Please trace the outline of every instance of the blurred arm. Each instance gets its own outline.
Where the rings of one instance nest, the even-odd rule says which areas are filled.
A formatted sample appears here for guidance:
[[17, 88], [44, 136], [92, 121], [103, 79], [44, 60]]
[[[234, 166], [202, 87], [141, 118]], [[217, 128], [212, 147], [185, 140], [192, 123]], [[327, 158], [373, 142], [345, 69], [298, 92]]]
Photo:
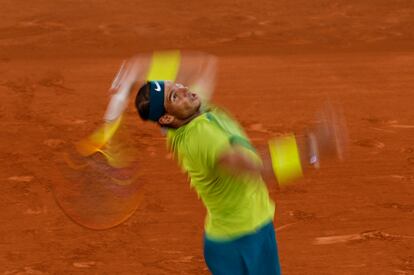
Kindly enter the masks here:
[[103, 119], [107, 122], [111, 122], [117, 120], [121, 116], [125, 109], [128, 103], [131, 91], [132, 86], [138, 82], [144, 83], [150, 65], [151, 57], [150, 53], [145, 55], [137, 55], [123, 62], [113, 81], [109, 90], [111, 97], [110, 101], [108, 105]]
[[181, 65], [176, 81], [177, 82], [189, 87], [191, 91], [192, 91], [198, 94], [203, 102], [209, 101], [215, 86], [217, 67], [217, 59], [215, 56], [201, 52], [185, 52], [182, 54]]
[[217, 161], [218, 166], [223, 169], [227, 172], [234, 176], [240, 175], [247, 174], [259, 176], [266, 172], [266, 165], [260, 162], [254, 161], [252, 157], [243, 152], [240, 146], [235, 145], [230, 148], [230, 149], [222, 153], [219, 157]]

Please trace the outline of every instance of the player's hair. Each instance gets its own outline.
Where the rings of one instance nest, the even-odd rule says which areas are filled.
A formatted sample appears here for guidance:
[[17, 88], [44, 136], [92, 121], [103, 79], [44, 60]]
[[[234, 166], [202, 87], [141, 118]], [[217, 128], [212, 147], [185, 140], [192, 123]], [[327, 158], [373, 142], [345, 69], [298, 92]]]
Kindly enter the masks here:
[[139, 89], [135, 99], [135, 106], [138, 112], [138, 113], [142, 120], [148, 120], [149, 115], [149, 111], [150, 97], [149, 99], [150, 93], [150, 86], [149, 82], [147, 82]]

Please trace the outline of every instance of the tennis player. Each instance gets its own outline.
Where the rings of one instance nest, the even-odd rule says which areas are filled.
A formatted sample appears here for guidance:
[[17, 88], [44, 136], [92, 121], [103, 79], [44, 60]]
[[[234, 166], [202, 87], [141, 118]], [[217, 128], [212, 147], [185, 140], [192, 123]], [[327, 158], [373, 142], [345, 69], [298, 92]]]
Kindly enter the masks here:
[[[283, 139], [283, 144], [271, 146], [270, 151], [275, 154], [271, 159], [266, 156], [262, 159], [237, 121], [224, 111], [216, 107], [208, 107], [206, 103], [211, 95], [214, 85], [216, 61], [214, 57], [201, 53], [156, 53], [152, 55], [137, 56], [127, 61], [121, 68], [112, 85], [112, 97], [104, 117], [106, 122], [111, 123], [121, 116], [126, 107], [129, 95], [136, 94], [135, 105], [141, 119], [155, 123], [166, 130], [168, 147], [191, 179], [191, 183], [207, 210], [204, 238], [204, 255], [207, 266], [214, 275], [244, 274], [269, 275], [281, 273], [275, 232], [273, 223], [275, 206], [269, 195], [263, 176], [272, 168], [280, 186], [282, 178], [289, 181], [302, 175], [301, 169], [309, 166], [318, 168], [320, 151], [327, 156], [333, 152], [336, 156], [341, 155], [338, 139], [340, 132], [335, 125], [335, 120], [324, 118], [321, 124], [303, 137], [291, 135]], [[190, 88], [180, 83], [190, 83]], [[166, 76], [156, 80], [159, 75]], [[335, 113], [332, 108], [331, 114]]]
[[198, 95], [182, 84], [166, 81], [149, 81], [140, 87], [137, 93], [135, 104], [140, 117], [146, 121], [152, 121], [167, 129], [167, 144], [181, 166], [188, 174], [191, 179], [191, 183], [207, 210], [207, 216], [205, 222], [204, 255], [207, 266], [214, 275], [243, 274], [265, 275], [280, 274], [280, 265], [273, 221], [275, 209], [274, 202], [270, 199], [266, 185], [262, 178], [263, 165], [260, 157], [239, 124], [228, 114], [217, 108], [204, 108]]

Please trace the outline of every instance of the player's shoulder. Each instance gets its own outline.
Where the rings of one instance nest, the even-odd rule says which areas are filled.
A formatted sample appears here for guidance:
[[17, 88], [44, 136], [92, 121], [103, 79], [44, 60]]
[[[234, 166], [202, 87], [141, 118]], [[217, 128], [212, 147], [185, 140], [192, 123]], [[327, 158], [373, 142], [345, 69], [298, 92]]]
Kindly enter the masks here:
[[167, 139], [170, 141], [178, 140], [182, 141], [190, 139], [197, 139], [205, 135], [209, 132], [214, 131], [213, 126], [211, 122], [207, 113], [204, 113], [194, 119], [189, 123], [177, 129], [169, 129], [167, 133]]
[[191, 137], [193, 136], [197, 136], [202, 137], [211, 133], [218, 131], [217, 127], [215, 125], [212, 120], [209, 112], [205, 112], [188, 124], [185, 130], [187, 136]]

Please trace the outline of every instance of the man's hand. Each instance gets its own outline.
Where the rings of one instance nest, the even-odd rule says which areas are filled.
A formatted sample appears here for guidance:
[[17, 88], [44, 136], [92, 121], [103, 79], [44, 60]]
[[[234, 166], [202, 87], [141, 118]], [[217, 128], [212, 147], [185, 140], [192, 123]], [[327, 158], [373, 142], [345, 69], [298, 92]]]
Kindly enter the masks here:
[[135, 83], [139, 82], [143, 82], [146, 76], [145, 74], [148, 66], [148, 61], [149, 57], [137, 56], [123, 62], [119, 70], [114, 79], [108, 92], [111, 98], [104, 116], [104, 121], [110, 122], [116, 120], [124, 111], [128, 103], [131, 89]]

